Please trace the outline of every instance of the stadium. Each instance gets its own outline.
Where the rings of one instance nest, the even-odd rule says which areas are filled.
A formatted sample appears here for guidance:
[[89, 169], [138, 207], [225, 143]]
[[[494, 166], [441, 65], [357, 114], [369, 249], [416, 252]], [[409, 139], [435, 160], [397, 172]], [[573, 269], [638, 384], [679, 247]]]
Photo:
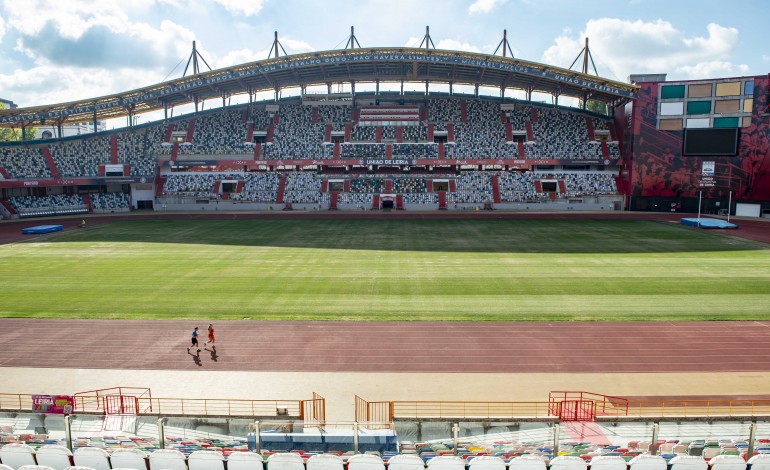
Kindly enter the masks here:
[[[770, 230], [763, 218], [770, 209], [769, 75], [667, 82], [664, 75], [636, 75], [627, 84], [588, 74], [591, 55], [586, 41], [581, 72], [514, 58], [505, 36], [493, 54], [435, 49], [427, 29], [420, 48], [360, 48], [352, 30], [345, 49], [286, 55], [276, 35], [270, 59], [201, 72], [195, 44], [183, 77], [135, 90], [80, 101], [0, 111], [0, 126], [26, 132], [36, 126], [52, 127], [43, 139], [0, 143], [2, 272], [0, 295], [3, 388], [0, 392], [0, 469], [271, 470], [546, 470], [737, 470], [770, 468], [770, 366], [767, 316]], [[125, 118], [124, 128], [63, 138], [62, 126]], [[215, 324], [218, 340], [189, 348], [189, 330]], [[728, 231], [703, 230], [707, 221], [735, 227]], [[138, 126], [136, 117], [147, 113], [162, 116]], [[417, 82], [425, 91], [404, 90]]]

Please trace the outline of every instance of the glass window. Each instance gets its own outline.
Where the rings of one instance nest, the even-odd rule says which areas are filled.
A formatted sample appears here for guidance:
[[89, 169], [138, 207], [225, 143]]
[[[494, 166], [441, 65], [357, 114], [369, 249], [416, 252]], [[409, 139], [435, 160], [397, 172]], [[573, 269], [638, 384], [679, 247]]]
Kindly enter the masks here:
[[661, 99], [684, 98], [685, 89], [685, 85], [663, 85], [661, 88]]
[[670, 130], [675, 131], [683, 129], [683, 119], [661, 119], [659, 122], [659, 130]]
[[718, 100], [714, 102], [714, 112], [718, 114], [727, 114], [738, 113], [740, 110], [740, 100]]
[[715, 117], [713, 127], [716, 128], [732, 128], [739, 127], [739, 117]]
[[684, 114], [684, 102], [665, 102], [660, 104], [660, 115], [680, 115]]
[[712, 97], [712, 86], [711, 82], [706, 84], [693, 84], [689, 85], [688, 90], [688, 97]]
[[687, 121], [687, 128], [710, 128], [710, 118], [688, 118]]
[[748, 82], [744, 82], [744, 95], [753, 95], [754, 91], [754, 82], [752, 81], [746, 81]]
[[687, 114], [709, 114], [711, 111], [711, 101], [692, 101], [687, 103]]

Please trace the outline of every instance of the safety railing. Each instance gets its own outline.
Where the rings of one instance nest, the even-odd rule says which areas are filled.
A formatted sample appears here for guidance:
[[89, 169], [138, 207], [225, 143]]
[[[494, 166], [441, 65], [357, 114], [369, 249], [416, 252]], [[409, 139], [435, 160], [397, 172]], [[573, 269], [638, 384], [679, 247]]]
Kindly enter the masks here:
[[626, 398], [606, 395], [582, 391], [551, 391], [549, 394], [549, 413], [553, 416], [559, 416], [560, 403], [565, 402], [581, 402], [590, 401], [594, 403], [596, 416], [627, 416], [629, 402]]
[[141, 403], [144, 407], [138, 407], [135, 412], [142, 413], [148, 413], [152, 412], [151, 389], [144, 387], [113, 387], [107, 388], [75, 393], [73, 397], [75, 405], [75, 411], [86, 412], [103, 412], [106, 408], [106, 402], [105, 398], [109, 396], [130, 396], [137, 398], [137, 403]]
[[[560, 401], [556, 400], [547, 402], [480, 402], [458, 401], [388, 401], [370, 402], [356, 395], [355, 404], [356, 422], [387, 421], [410, 419], [512, 419], [520, 419], [552, 421], [560, 416]], [[607, 396], [606, 402], [601, 410], [597, 409], [596, 418], [645, 418], [650, 420], [672, 418], [689, 418], [770, 417], [770, 400], [678, 400], [640, 401], [626, 404], [624, 399], [615, 402], [616, 397]], [[575, 401], [591, 401], [588, 395], [584, 395], [582, 400], [577, 397], [567, 397]]]
[[379, 429], [378, 424], [374, 423], [389, 423], [393, 421], [393, 402], [386, 401], [374, 402], [370, 402], [365, 400], [359, 396], [355, 394], [355, 421], [361, 423], [369, 429]]
[[548, 402], [480, 402], [458, 401], [391, 401], [393, 419], [408, 419], [464, 418], [483, 419], [500, 419], [516, 417], [523, 418], [549, 418]]
[[[146, 396], [137, 397], [139, 415], [176, 416], [237, 416], [259, 418], [279, 418], [310, 419], [309, 424], [317, 425], [325, 421], [325, 400], [318, 395], [312, 400], [265, 400], [162, 398], [153, 398]], [[89, 413], [100, 414], [105, 413], [103, 395], [99, 395], [95, 394], [76, 394], [73, 413]], [[0, 411], [33, 411], [32, 395], [22, 394], [0, 394]], [[303, 412], [303, 407], [310, 409]], [[126, 394], [122, 396], [133, 396]]]

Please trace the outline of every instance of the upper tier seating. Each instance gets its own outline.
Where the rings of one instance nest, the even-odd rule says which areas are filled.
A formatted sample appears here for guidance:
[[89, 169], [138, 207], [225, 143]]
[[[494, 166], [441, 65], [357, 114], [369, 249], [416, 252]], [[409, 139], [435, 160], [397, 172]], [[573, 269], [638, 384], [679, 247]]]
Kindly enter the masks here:
[[0, 148], [0, 164], [8, 173], [11, 178], [16, 179], [36, 179], [51, 178], [52, 174], [47, 164], [40, 147], [32, 147], [22, 146], [20, 147], [12, 147]]
[[56, 143], [50, 146], [50, 152], [59, 172], [60, 176], [67, 177], [93, 177], [98, 176], [98, 169], [100, 165], [105, 165], [110, 163], [110, 141], [109, 137], [94, 137]]

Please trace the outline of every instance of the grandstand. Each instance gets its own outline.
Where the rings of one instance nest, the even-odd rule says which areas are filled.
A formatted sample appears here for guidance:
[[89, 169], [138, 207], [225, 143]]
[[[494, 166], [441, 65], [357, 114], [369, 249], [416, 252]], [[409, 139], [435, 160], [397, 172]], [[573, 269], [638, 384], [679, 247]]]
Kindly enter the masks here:
[[[236, 93], [249, 92], [249, 103], [169, 117], [167, 111], [182, 103], [173, 91], [182, 85], [197, 104], [211, 89], [189, 84], [185, 78], [160, 85], [169, 92], [159, 100], [148, 90], [134, 90], [129, 117], [163, 106], [166, 120], [90, 135], [23, 144], [0, 144], [0, 168], [4, 217], [26, 217], [67, 212], [73, 202], [52, 196], [59, 194], [83, 196], [76, 204], [91, 212], [146, 208], [173, 210], [377, 210], [381, 209], [424, 210], [510, 209], [523, 210], [617, 210], [623, 207], [626, 195], [611, 181], [619, 176], [619, 142], [611, 139], [603, 145], [595, 140], [594, 129], [607, 131], [617, 126], [612, 117], [541, 103], [458, 93], [398, 94], [363, 91], [344, 95], [309, 95], [257, 103], [252, 98], [267, 73], [271, 82], [303, 87], [319, 80], [328, 82], [327, 71], [300, 56], [291, 57], [308, 82], [296, 84], [272, 68], [273, 59], [245, 65], [237, 81], [228, 80], [218, 71], [199, 74]], [[451, 69], [458, 83], [514, 86], [531, 78], [537, 64], [506, 57], [465, 65], [465, 61], [479, 59], [475, 54], [447, 52], [440, 58], [448, 65], [438, 65], [436, 54], [430, 53], [431, 68], [421, 69], [420, 80], [431, 81], [443, 66]], [[635, 98], [636, 87], [568, 71], [554, 69], [538, 76], [535, 90], [582, 97], [582, 89], [569, 84], [574, 77], [583, 78], [598, 100], [624, 102]], [[82, 120], [82, 106], [6, 110], [0, 113], [0, 125], [23, 127], [56, 112], [60, 123]], [[364, 75], [375, 72], [374, 62], [391, 61], [394, 68], [401, 63], [420, 67], [430, 51], [381, 49], [356, 54]], [[99, 119], [126, 115], [114, 97], [103, 97], [94, 111]], [[313, 59], [336, 62], [350, 58], [333, 51], [313, 55]], [[486, 70], [483, 84], [469, 78], [479, 70]], [[547, 185], [534, 176], [547, 171]], [[506, 182], [517, 179], [515, 195]], [[250, 75], [253, 66], [261, 69], [260, 75]]]
[[[266, 60], [171, 81], [147, 88], [81, 102], [0, 112], [0, 126], [28, 126], [56, 116], [59, 124], [98, 118], [135, 117], [136, 113], [165, 110], [165, 120], [90, 135], [33, 142], [0, 144], [0, 184], [4, 219], [155, 209], [191, 212], [210, 211], [553, 211], [692, 210], [698, 192], [706, 187], [707, 212], [735, 204], [754, 204], [764, 210], [769, 202], [766, 143], [752, 147], [752, 137], [766, 132], [767, 76], [669, 83], [659, 77], [632, 85], [517, 59], [461, 52], [382, 48], [314, 53]], [[114, 469], [157, 470], [309, 470], [493, 470], [587, 470], [706, 470], [770, 469], [769, 405], [762, 400], [715, 402], [661, 402], [629, 411], [629, 399], [588, 393], [534, 402], [409, 401], [405, 400], [367, 401], [356, 396], [354, 423], [326, 422], [325, 399], [252, 401], [147, 397], [119, 390], [100, 394], [49, 395], [51, 401], [72, 399], [68, 411], [36, 408], [46, 396], [0, 394], [0, 461], [14, 470]], [[383, 76], [426, 83], [426, 93], [384, 93], [367, 91], [311, 96], [304, 88], [321, 83], [377, 81]], [[247, 94], [250, 102], [198, 112], [198, 102], [231, 94]], [[252, 99], [256, 90], [300, 88], [300, 96], [257, 102]], [[585, 108], [589, 98], [610, 106], [610, 115], [595, 114]], [[172, 107], [193, 102], [197, 112], [169, 117]], [[428, 82], [448, 82], [449, 92], [429, 93]], [[581, 100], [578, 109], [558, 105], [559, 96]], [[552, 94], [552, 104], [533, 101], [532, 92]], [[499, 87], [501, 96], [482, 96], [478, 88]], [[526, 99], [506, 97], [505, 88], [525, 91]], [[454, 93], [454, 84], [476, 87], [474, 93]], [[718, 149], [710, 152], [698, 138], [712, 143]], [[698, 134], [689, 129], [730, 131]], [[706, 174], [706, 161], [717, 171]]]

